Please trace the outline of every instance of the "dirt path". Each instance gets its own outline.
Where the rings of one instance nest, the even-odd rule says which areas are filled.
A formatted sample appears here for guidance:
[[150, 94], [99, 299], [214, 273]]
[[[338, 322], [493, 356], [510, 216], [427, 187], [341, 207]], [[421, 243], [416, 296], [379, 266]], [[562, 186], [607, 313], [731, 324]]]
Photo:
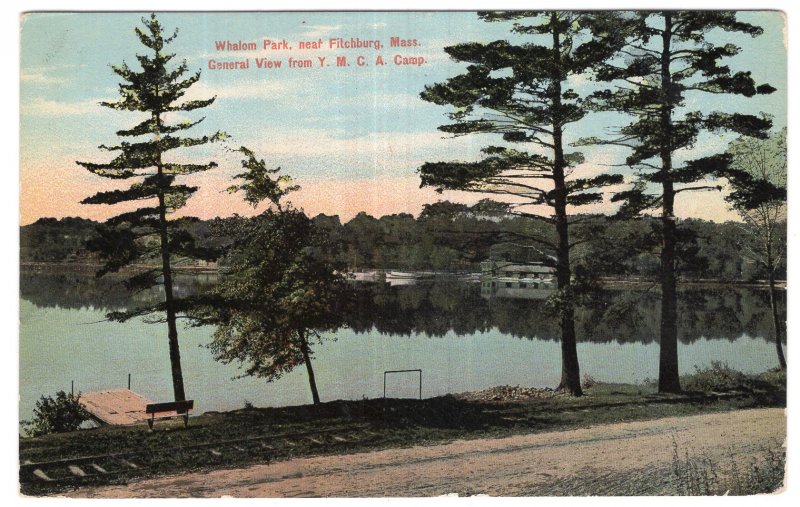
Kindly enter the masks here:
[[599, 426], [584, 429], [505, 438], [462, 441], [441, 445], [388, 450], [348, 455], [305, 458], [233, 470], [222, 470], [146, 480], [127, 485], [85, 489], [68, 494], [75, 497], [343, 497], [467, 495], [485, 494], [495, 496], [571, 495], [652, 495], [673, 493], [672, 476], [673, 442], [677, 443], [681, 456], [686, 451], [725, 465], [735, 460], [745, 463], [769, 447], [775, 448], [783, 443], [786, 433], [784, 409], [759, 409]]

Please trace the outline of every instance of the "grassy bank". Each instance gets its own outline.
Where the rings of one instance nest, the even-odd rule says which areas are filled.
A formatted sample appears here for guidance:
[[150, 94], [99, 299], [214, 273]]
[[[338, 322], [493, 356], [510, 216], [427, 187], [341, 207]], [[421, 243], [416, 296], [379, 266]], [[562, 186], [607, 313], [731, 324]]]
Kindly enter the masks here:
[[[597, 383], [586, 389], [586, 395], [578, 398], [560, 394], [522, 399], [478, 400], [456, 396], [446, 396], [422, 400], [386, 400], [334, 401], [319, 405], [276, 408], [247, 408], [227, 413], [208, 413], [191, 419], [188, 430], [178, 422], [159, 422], [151, 433], [146, 426], [114, 427], [20, 439], [20, 461], [38, 463], [62, 459], [118, 453], [136, 453], [146, 465], [122, 474], [97, 474], [72, 480], [67, 483], [23, 480], [23, 493], [42, 494], [92, 484], [122, 483], [137, 478], [208, 469], [232, 467], [309, 455], [344, 453], [447, 442], [457, 439], [481, 438], [563, 430], [601, 424], [770, 406], [785, 406], [785, 375], [774, 372], [751, 376], [736, 373], [717, 365], [717, 369], [705, 370], [683, 379], [687, 389], [700, 387], [704, 389], [677, 395], [658, 395], [653, 385], [626, 385]], [[357, 438], [314, 438], [312, 433], [351, 427]], [[274, 435], [288, 435], [311, 432], [311, 436], [290, 441], [271, 441], [267, 446], [259, 438]]]

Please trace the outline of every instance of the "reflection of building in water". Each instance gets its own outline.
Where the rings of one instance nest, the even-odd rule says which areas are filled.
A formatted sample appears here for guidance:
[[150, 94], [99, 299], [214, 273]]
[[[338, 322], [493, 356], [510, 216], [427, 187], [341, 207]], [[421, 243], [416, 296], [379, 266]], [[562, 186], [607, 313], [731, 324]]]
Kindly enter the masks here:
[[481, 262], [481, 296], [486, 297], [501, 297], [531, 299], [545, 299], [554, 293], [557, 288], [557, 282], [555, 278], [555, 269], [540, 263], [516, 264], [505, 261], [490, 261]]

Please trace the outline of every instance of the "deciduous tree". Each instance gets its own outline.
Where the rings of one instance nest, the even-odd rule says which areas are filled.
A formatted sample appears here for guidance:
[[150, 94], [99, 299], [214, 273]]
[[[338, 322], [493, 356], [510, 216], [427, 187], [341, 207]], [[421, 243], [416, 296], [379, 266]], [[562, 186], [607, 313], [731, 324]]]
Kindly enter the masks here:
[[255, 207], [265, 200], [272, 204], [267, 210], [252, 218], [236, 217], [220, 220], [216, 226], [218, 234], [231, 239], [225, 253], [229, 268], [207, 301], [205, 308], [194, 313], [199, 322], [217, 325], [210, 348], [216, 359], [225, 363], [238, 362], [245, 366], [245, 375], [265, 378], [271, 381], [301, 365], [305, 365], [314, 404], [321, 403], [312, 363], [313, 343], [323, 339], [322, 331], [336, 327], [343, 317], [341, 306], [346, 299], [344, 279], [317, 251], [324, 239], [317, 233], [312, 220], [289, 204], [282, 204], [281, 199], [296, 188], [287, 176], [277, 176], [278, 169], [268, 169], [264, 160], [259, 160], [248, 148], [240, 148], [246, 157], [243, 164], [245, 171], [237, 176], [243, 183], [231, 186], [230, 191], [243, 191], [247, 202]]
[[761, 265], [768, 275], [769, 297], [778, 359], [781, 370], [786, 370], [786, 361], [782, 346], [784, 336], [785, 323], [780, 317], [778, 293], [776, 287], [776, 272], [786, 260], [785, 232], [787, 204], [786, 200], [787, 162], [786, 128], [764, 140], [741, 137], [729, 145], [728, 152], [732, 159], [731, 166], [740, 173], [730, 176], [733, 190], [728, 199], [749, 227], [742, 228], [743, 234], [740, 238], [740, 245], [750, 260]]

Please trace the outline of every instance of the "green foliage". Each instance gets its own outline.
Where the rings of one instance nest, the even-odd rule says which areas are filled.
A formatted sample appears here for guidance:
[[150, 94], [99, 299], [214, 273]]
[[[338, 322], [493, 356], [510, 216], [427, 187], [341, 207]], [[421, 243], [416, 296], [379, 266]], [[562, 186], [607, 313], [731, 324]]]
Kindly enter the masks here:
[[[509, 197], [520, 199], [523, 204], [507, 211], [523, 215], [527, 205], [563, 206], [568, 201], [575, 206], [596, 202], [600, 196], [591, 190], [621, 182], [621, 175], [608, 175], [575, 181], [569, 186], [564, 185], [564, 170], [584, 161], [581, 153], [563, 153], [561, 133], [565, 126], [583, 118], [586, 113], [582, 98], [571, 89], [561, 89], [568, 77], [585, 72], [588, 67], [610, 56], [615, 42], [609, 34], [587, 37], [592, 27], [592, 16], [586, 13], [572, 12], [517, 12], [480, 12], [480, 18], [490, 22], [513, 22], [511, 32], [531, 35], [526, 43], [516, 45], [503, 40], [486, 43], [466, 43], [444, 48], [452, 59], [470, 64], [465, 73], [426, 87], [421, 96], [424, 100], [441, 105], [451, 105], [455, 109], [448, 115], [455, 123], [441, 126], [440, 130], [453, 134], [498, 133], [504, 141], [521, 147], [489, 146], [482, 150], [486, 157], [477, 162], [444, 162], [426, 163], [419, 169], [422, 185], [439, 189], [463, 190], [493, 195], [502, 202]], [[556, 190], [552, 191], [539, 184], [541, 180], [556, 180]], [[546, 154], [528, 151], [530, 146], [541, 147]]]
[[115, 102], [100, 102], [101, 107], [137, 113], [141, 121], [130, 129], [116, 131], [117, 136], [134, 140], [122, 140], [117, 146], [100, 145], [98, 149], [117, 154], [110, 162], [76, 162], [93, 174], [115, 180], [133, 180], [127, 189], [99, 192], [83, 200], [82, 204], [96, 205], [100, 204], [111, 205], [143, 201], [148, 204], [110, 218], [98, 233], [100, 237], [89, 244], [106, 263], [97, 276], [117, 271], [136, 261], [153, 262], [160, 259], [160, 266], [143, 275], [137, 275], [126, 283], [134, 291], [160, 283], [164, 285], [164, 302], [131, 311], [118, 311], [107, 314], [110, 320], [124, 321], [132, 317], [164, 312], [166, 316], [173, 386], [176, 401], [185, 399], [176, 323], [177, 311], [185, 306], [185, 302], [176, 301], [173, 294], [172, 263], [177, 260], [197, 257], [214, 258], [215, 252], [196, 248], [192, 236], [185, 231], [184, 225], [193, 219], [168, 220], [167, 216], [184, 207], [198, 187], [175, 183], [178, 178], [216, 168], [217, 162], [193, 163], [178, 163], [165, 159], [178, 149], [201, 146], [227, 138], [223, 132], [193, 137], [177, 135], [198, 125], [203, 119], [169, 124], [165, 114], [195, 111], [211, 105], [215, 99], [185, 100], [184, 95], [200, 78], [200, 71], [187, 76], [188, 66], [185, 60], [175, 65], [171, 63], [175, 55], [164, 50], [177, 36], [177, 31], [165, 38], [163, 27], [153, 13], [149, 18], [141, 18], [144, 29], [136, 27], [135, 32], [139, 40], [150, 51], [136, 56], [140, 70], [129, 67], [125, 62], [111, 67], [122, 81], [118, 87], [120, 98]]
[[265, 161], [256, 157], [254, 152], [243, 146], [234, 151], [242, 152], [246, 158], [242, 160], [242, 166], [245, 172], [237, 174], [233, 177], [244, 181], [239, 184], [228, 187], [227, 192], [232, 193], [243, 191], [245, 195], [244, 200], [254, 207], [266, 200], [277, 205], [281, 199], [291, 192], [299, 189], [299, 186], [291, 184], [292, 180], [288, 175], [276, 176], [274, 179], [270, 177], [280, 171], [280, 167], [272, 169], [267, 168]]
[[[318, 215], [312, 219], [315, 230], [327, 240], [317, 247], [319, 255], [338, 269], [362, 270], [389, 269], [430, 271], [477, 272], [480, 268], [479, 263], [493, 255], [496, 259], [526, 262], [539, 262], [546, 260], [533, 249], [515, 246], [513, 240], [526, 235], [551, 236], [550, 225], [521, 218], [489, 219], [491, 209], [481, 204], [470, 206], [442, 201], [427, 205], [417, 220], [408, 214], [388, 215], [376, 219], [363, 213], [343, 225], [337, 216]], [[658, 257], [652, 253], [659, 243], [657, 219], [649, 217], [627, 220], [619, 220], [581, 215], [575, 217], [578, 226], [594, 239], [572, 247], [576, 278], [586, 269], [591, 276], [656, 278], [659, 272]], [[743, 248], [756, 232], [752, 223], [718, 223], [697, 219], [679, 220], [679, 229], [685, 229], [687, 241], [686, 258], [676, 266], [683, 278], [733, 281], [765, 280], [768, 274], [762, 263], [752, 263], [752, 250]], [[88, 239], [100, 240], [103, 230], [96, 232], [97, 222], [78, 219], [79, 223], [73, 227], [71, 219], [43, 219], [20, 228], [22, 261], [80, 261], [91, 258], [83, 243]], [[231, 241], [223, 235], [211, 234], [215, 220], [182, 221], [182, 226], [191, 236], [195, 251], [215, 253], [207, 255], [194, 254], [200, 259], [212, 258]], [[781, 244], [785, 244], [786, 222], [780, 222], [775, 231]], [[116, 248], [127, 247], [122, 237], [115, 233], [106, 240], [115, 241]], [[785, 261], [776, 266], [776, 278], [785, 279]], [[219, 266], [225, 266], [227, 259], [219, 258]], [[151, 264], [160, 261], [152, 257]]]
[[743, 392], [764, 391], [777, 392], [786, 389], [786, 371], [770, 371], [757, 375], [747, 375], [731, 368], [726, 364], [719, 362], [712, 362], [711, 366], [704, 368], [695, 368], [695, 373], [683, 376], [681, 382], [685, 390], [699, 392]]
[[20, 227], [20, 261], [25, 262], [65, 262], [86, 260], [90, 257], [85, 247], [86, 242], [95, 236], [95, 229], [98, 225], [95, 221], [74, 217], [67, 217], [62, 219], [42, 218], [31, 224]]
[[230, 262], [228, 270], [213, 293], [216, 307], [205, 310], [204, 321], [217, 325], [210, 348], [216, 359], [226, 363], [236, 361], [245, 365], [245, 374], [274, 380], [304, 363], [302, 347], [309, 334], [319, 336], [315, 332], [335, 327], [341, 317], [339, 307], [345, 298], [343, 279], [327, 264], [314, 256], [315, 239], [311, 220], [298, 210], [285, 209], [277, 211], [270, 210], [250, 219], [235, 217], [220, 225], [233, 242], [227, 255]]
[[741, 137], [730, 145], [728, 152], [735, 169], [730, 178], [734, 190], [728, 199], [750, 227], [740, 238], [739, 246], [750, 260], [766, 271], [770, 289], [770, 299], [777, 356], [780, 367], [785, 370], [787, 366], [781, 343], [785, 335], [785, 320], [780, 319], [779, 299], [775, 285], [776, 276], [786, 265], [787, 167], [786, 128], [766, 139], [752, 139]]
[[636, 216], [649, 209], [660, 209], [661, 223], [657, 230], [662, 298], [659, 389], [663, 392], [679, 392], [676, 314], [676, 258], [691, 252], [694, 247], [679, 249], [681, 238], [675, 222], [675, 196], [682, 192], [720, 190], [722, 186], [711, 180], [730, 174], [731, 157], [724, 153], [710, 154], [677, 163], [673, 156], [678, 150], [694, 148], [701, 134], [709, 132], [729, 131], [752, 137], [765, 137], [772, 123], [767, 117], [725, 112], [686, 110], [687, 99], [708, 93], [750, 97], [775, 91], [770, 85], [757, 85], [748, 71], [734, 72], [722, 61], [739, 53], [740, 49], [732, 44], [715, 45], [706, 38], [713, 29], [759, 36], [763, 32], [762, 28], [737, 21], [735, 11], [640, 11], [624, 16], [597, 14], [598, 22], [616, 30], [624, 40], [615, 56], [599, 63], [595, 70], [596, 79], [611, 86], [591, 96], [591, 106], [600, 110], [620, 112], [633, 117], [631, 122], [617, 129], [616, 134], [603, 139], [591, 138], [577, 143], [625, 147], [630, 150], [625, 163], [639, 172], [633, 186], [617, 194], [611, 201], [622, 201], [619, 216], [627, 218]]
[[118, 153], [109, 163], [76, 162], [92, 173], [107, 178], [133, 181], [128, 188], [99, 192], [83, 200], [84, 205], [111, 205], [141, 201], [149, 204], [113, 217], [97, 230], [97, 236], [87, 243], [90, 251], [95, 252], [106, 262], [99, 275], [118, 271], [133, 262], [149, 262], [161, 264], [165, 254], [167, 260], [148, 277], [140, 277], [129, 284], [135, 290], [154, 284], [163, 276], [168, 284], [171, 257], [212, 259], [216, 256], [213, 251], [196, 247], [193, 236], [186, 233], [186, 225], [194, 219], [167, 220], [167, 216], [185, 206], [189, 198], [197, 191], [197, 187], [176, 183], [179, 177], [209, 170], [217, 166], [216, 162], [196, 163], [173, 163], [164, 158], [176, 149], [199, 146], [226, 139], [223, 132], [193, 137], [184, 137], [176, 134], [189, 130], [202, 122], [202, 118], [196, 121], [181, 121], [170, 125], [165, 119], [165, 113], [194, 111], [212, 104], [214, 99], [185, 101], [182, 96], [200, 79], [200, 71], [187, 76], [188, 68], [185, 61], [172, 66], [174, 54], [164, 51], [178, 33], [165, 37], [163, 28], [155, 15], [142, 19], [143, 27], [134, 29], [140, 42], [150, 50], [149, 54], [136, 56], [141, 69], [137, 70], [124, 63], [112, 66], [112, 70], [123, 80], [119, 85], [120, 100], [113, 102], [100, 102], [102, 106], [118, 110], [145, 113], [146, 117], [133, 127], [116, 133], [121, 138], [135, 138], [113, 146], [101, 145], [100, 150]]
[[[618, 111], [633, 116], [631, 123], [619, 129], [618, 136], [606, 139], [585, 139], [579, 144], [591, 144], [625, 146], [631, 150], [626, 163], [639, 170], [639, 186], [620, 194], [616, 199], [626, 202], [622, 209], [628, 217], [648, 208], [659, 207], [665, 203], [658, 191], [651, 193], [652, 184], [688, 184], [731, 174], [732, 156], [722, 153], [687, 161], [681, 166], [673, 165], [672, 155], [676, 150], [693, 147], [702, 132], [731, 131], [750, 137], [764, 138], [771, 125], [770, 118], [736, 113], [692, 111], [682, 112], [687, 97], [705, 93], [738, 95], [746, 97], [774, 92], [770, 85], [756, 85], [749, 72], [734, 72], [721, 61], [739, 53], [741, 49], [730, 43], [716, 46], [706, 40], [706, 33], [714, 29], [745, 33], [755, 37], [763, 32], [762, 28], [737, 21], [735, 12], [663, 11], [645, 11], [616, 19], [618, 33], [628, 39], [617, 56], [597, 66], [597, 80], [615, 84], [613, 88], [594, 93], [590, 102], [595, 109]], [[695, 187], [684, 186], [674, 189], [670, 186], [662, 189], [662, 193], [688, 191]], [[704, 190], [722, 187], [704, 184], [695, 188]]]
[[[444, 48], [451, 59], [468, 64], [465, 72], [440, 83], [427, 86], [421, 94], [422, 100], [454, 107], [447, 117], [454, 122], [440, 126], [438, 130], [456, 135], [495, 133], [505, 145], [491, 145], [481, 149], [485, 157], [475, 162], [427, 162], [420, 167], [421, 184], [438, 190], [459, 190], [484, 194], [506, 206], [506, 216], [524, 217], [551, 225], [553, 231], [546, 235], [514, 234], [511, 241], [536, 250], [554, 267], [562, 298], [553, 305], [562, 313], [563, 369], [561, 386], [579, 396], [581, 391], [573, 319], [572, 268], [569, 251], [577, 242], [571, 239], [567, 208], [602, 202], [600, 189], [623, 182], [622, 175], [603, 175], [591, 178], [579, 178], [567, 183], [567, 178], [584, 160], [583, 154], [565, 152], [564, 131], [587, 114], [584, 99], [569, 86], [570, 78], [583, 75], [591, 67], [612, 56], [620, 41], [615, 31], [596, 26], [593, 13], [569, 11], [518, 11], [514, 12], [483, 12], [478, 15], [487, 22], [510, 22], [511, 32], [525, 35], [525, 42], [516, 44], [505, 40], [465, 43]], [[550, 207], [552, 212], [542, 212], [541, 205]]]
[[681, 450], [673, 438], [672, 477], [676, 485], [677, 495], [692, 496], [730, 495], [741, 496], [772, 493], [784, 486], [786, 471], [786, 451], [777, 441], [769, 447], [758, 450], [758, 457], [752, 456], [744, 463], [738, 462], [732, 457], [728, 463], [720, 463], [711, 459], [706, 455], [694, 455], [687, 449]]
[[751, 228], [751, 234], [745, 236], [742, 246], [751, 259], [769, 269], [774, 269], [784, 260], [785, 248], [785, 227], [782, 227], [786, 219], [787, 163], [786, 128], [779, 132], [765, 139], [757, 139], [742, 137], [731, 143], [727, 151], [734, 169], [729, 177], [734, 191], [726, 198]]
[[708, 368], [702, 368], [695, 367], [695, 373], [682, 378], [682, 384], [685, 390], [691, 391], [712, 392], [720, 392], [733, 391], [745, 387], [747, 377], [742, 373], [736, 370], [732, 369], [726, 364], [714, 361]]
[[21, 422], [27, 437], [37, 437], [53, 433], [71, 432], [77, 430], [83, 422], [89, 420], [90, 416], [79, 402], [80, 395], [67, 394], [63, 391], [58, 391], [54, 398], [50, 396], [42, 396], [34, 408], [34, 419]]
[[[634, 117], [631, 123], [619, 129], [618, 136], [607, 139], [584, 139], [580, 144], [627, 146], [631, 150], [626, 163], [639, 170], [639, 185], [618, 195], [617, 199], [626, 202], [621, 211], [630, 216], [648, 208], [659, 207], [665, 203], [658, 191], [651, 193], [652, 184], [669, 185], [660, 192], [675, 193], [696, 188], [685, 186], [673, 189], [671, 184], [688, 184], [731, 174], [732, 156], [722, 153], [687, 161], [681, 166], [673, 165], [672, 155], [676, 150], [693, 147], [702, 132], [731, 131], [750, 137], [764, 138], [771, 125], [770, 118], [736, 113], [692, 111], [681, 112], [688, 96], [706, 93], [738, 95], [746, 97], [774, 92], [770, 85], [756, 85], [749, 72], [734, 72], [721, 61], [739, 53], [741, 49], [732, 44], [716, 46], [706, 40], [706, 33], [714, 29], [758, 35], [762, 34], [762, 28], [737, 21], [735, 12], [663, 11], [644, 11], [618, 20], [617, 32], [628, 39], [620, 53], [597, 67], [597, 79], [615, 84], [613, 88], [594, 93], [591, 99], [592, 107], [603, 110], [615, 110]], [[703, 184], [695, 187], [704, 190], [722, 187], [716, 185]]]

